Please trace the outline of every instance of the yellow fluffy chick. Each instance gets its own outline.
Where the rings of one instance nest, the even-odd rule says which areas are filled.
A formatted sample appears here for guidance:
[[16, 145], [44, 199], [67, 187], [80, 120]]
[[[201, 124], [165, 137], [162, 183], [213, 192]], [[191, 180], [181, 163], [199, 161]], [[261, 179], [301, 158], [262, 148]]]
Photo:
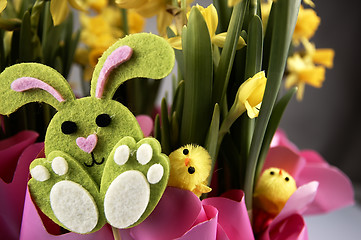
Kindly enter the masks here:
[[287, 201], [297, 188], [296, 183], [294, 179], [290, 174], [283, 170], [278, 168], [270, 168], [265, 170], [259, 179], [254, 192], [254, 202], [255, 208], [261, 209], [270, 214], [275, 216], [281, 211]]
[[170, 163], [170, 175], [168, 185], [179, 188], [189, 190], [196, 194], [199, 197], [203, 193], [207, 193], [212, 190], [207, 185], [207, 180], [211, 170], [211, 158], [209, 154], [203, 147], [189, 144], [174, 151], [169, 155]]

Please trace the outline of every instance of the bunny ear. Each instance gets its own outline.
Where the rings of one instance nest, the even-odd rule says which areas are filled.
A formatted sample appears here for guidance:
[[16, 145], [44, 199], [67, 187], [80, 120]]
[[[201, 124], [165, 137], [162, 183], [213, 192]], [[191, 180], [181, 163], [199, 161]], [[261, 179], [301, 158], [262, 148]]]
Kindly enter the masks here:
[[0, 110], [0, 114], [7, 115], [15, 111], [22, 106], [31, 102], [45, 102], [52, 106], [58, 110], [62, 107], [64, 102], [76, 99], [69, 85], [62, 75], [55, 70], [47, 66], [37, 63], [20, 63], [7, 68], [0, 74], [0, 95], [1, 99]]
[[119, 40], [106, 51], [105, 51], [95, 68], [92, 79], [91, 86], [91, 96], [101, 98], [111, 99], [120, 85], [127, 80], [134, 78], [144, 78], [161, 79], [168, 75], [171, 71], [174, 65], [174, 51], [165, 39], [149, 33], [140, 33], [126, 36], [125, 38]]

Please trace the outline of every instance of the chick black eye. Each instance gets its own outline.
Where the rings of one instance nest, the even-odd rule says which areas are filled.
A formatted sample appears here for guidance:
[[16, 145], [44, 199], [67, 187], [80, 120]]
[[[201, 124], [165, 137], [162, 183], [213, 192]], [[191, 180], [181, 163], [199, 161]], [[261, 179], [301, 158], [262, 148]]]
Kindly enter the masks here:
[[70, 121], [66, 121], [62, 123], [61, 127], [61, 131], [65, 134], [71, 134], [76, 132], [77, 130], [77, 126], [75, 122]]
[[188, 169], [188, 173], [191, 174], [195, 173], [195, 168], [193, 167], [189, 167]]
[[271, 170], [270, 175], [273, 175], [276, 174], [272, 171]]
[[96, 122], [97, 126], [101, 127], [105, 127], [109, 125], [111, 121], [111, 117], [107, 114], [101, 114], [96, 117]]
[[288, 182], [290, 180], [289, 177], [285, 177], [285, 181]]
[[189, 150], [188, 149], [184, 149], [183, 152], [184, 155], [188, 155], [189, 154]]

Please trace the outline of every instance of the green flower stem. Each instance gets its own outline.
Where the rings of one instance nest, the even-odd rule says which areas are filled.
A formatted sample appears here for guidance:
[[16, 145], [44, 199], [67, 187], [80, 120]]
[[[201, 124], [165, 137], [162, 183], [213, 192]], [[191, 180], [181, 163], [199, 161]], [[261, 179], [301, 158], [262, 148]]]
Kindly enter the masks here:
[[121, 9], [122, 20], [123, 26], [123, 30], [125, 35], [128, 35], [129, 33], [128, 19], [127, 16], [128, 16], [127, 9]]
[[222, 142], [225, 135], [229, 132], [232, 125], [246, 110], [246, 108], [242, 105], [241, 105], [236, 102], [232, 105], [232, 106], [230, 110], [223, 121], [220, 128], [218, 136], [216, 152], [216, 156], [217, 156]]

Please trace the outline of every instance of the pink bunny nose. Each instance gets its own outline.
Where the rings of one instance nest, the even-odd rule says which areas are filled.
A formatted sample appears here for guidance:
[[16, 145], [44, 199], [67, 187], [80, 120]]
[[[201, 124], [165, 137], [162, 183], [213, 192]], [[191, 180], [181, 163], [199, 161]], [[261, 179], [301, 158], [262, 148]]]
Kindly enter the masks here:
[[76, 142], [79, 148], [85, 152], [90, 153], [93, 151], [96, 146], [97, 142], [97, 135], [95, 134], [91, 134], [86, 138], [82, 137], [78, 137], [76, 140]]

